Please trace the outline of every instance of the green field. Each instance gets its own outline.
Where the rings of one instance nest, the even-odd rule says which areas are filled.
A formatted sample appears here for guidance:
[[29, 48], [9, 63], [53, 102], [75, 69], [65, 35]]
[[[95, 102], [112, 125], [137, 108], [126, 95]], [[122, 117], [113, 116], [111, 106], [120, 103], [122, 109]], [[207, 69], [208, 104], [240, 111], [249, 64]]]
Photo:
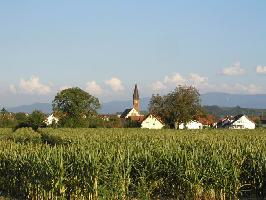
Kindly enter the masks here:
[[167, 199], [235, 199], [244, 195], [266, 196], [266, 130], [241, 130], [237, 131], [225, 130], [203, 130], [187, 131], [161, 130], [157, 131], [136, 129], [42, 129], [39, 134], [29, 129], [20, 129], [14, 133], [9, 129], [0, 129], [0, 196], [25, 199]]

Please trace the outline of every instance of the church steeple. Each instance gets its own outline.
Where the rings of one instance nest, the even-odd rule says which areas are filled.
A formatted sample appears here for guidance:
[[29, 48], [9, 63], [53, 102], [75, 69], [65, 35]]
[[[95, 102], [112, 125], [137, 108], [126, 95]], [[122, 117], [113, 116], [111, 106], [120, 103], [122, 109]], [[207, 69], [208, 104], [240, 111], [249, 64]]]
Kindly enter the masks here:
[[137, 84], [135, 84], [135, 86], [133, 96], [133, 108], [137, 111], [139, 112], [140, 110], [140, 103], [139, 94], [137, 86]]

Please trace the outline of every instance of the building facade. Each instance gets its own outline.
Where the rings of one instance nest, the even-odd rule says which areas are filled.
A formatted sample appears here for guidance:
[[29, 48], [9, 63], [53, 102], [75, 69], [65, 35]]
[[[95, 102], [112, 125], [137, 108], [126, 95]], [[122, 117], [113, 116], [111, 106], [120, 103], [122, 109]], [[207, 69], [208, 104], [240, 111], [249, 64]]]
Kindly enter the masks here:
[[141, 128], [152, 129], [162, 129], [164, 126], [163, 122], [158, 118], [154, 116], [151, 114], [150, 114], [142, 121], [141, 126]]

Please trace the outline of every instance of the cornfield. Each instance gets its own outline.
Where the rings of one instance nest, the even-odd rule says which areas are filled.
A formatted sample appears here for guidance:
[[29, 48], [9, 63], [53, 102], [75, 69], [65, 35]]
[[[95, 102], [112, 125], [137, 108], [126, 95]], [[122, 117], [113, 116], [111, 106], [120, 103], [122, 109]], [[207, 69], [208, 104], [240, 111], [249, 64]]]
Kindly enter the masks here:
[[0, 196], [18, 199], [196, 199], [237, 199], [246, 196], [262, 197], [266, 196], [266, 130], [197, 130], [193, 131], [122, 129], [42, 129], [39, 134], [29, 129], [19, 129], [14, 133], [9, 129], [0, 129]]

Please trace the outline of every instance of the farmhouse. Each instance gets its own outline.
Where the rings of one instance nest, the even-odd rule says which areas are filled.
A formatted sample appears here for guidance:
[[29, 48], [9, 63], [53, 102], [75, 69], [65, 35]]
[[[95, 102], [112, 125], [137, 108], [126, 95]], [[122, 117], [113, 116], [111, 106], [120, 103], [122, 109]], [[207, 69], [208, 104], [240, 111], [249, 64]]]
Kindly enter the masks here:
[[53, 125], [51, 124], [56, 123], [57, 124], [59, 120], [58, 118], [53, 115], [55, 114], [50, 114], [52, 115], [49, 115], [45, 121], [46, 125], [48, 126], [49, 125]]
[[249, 119], [244, 115], [238, 115], [234, 117], [233, 120], [229, 126], [229, 129], [255, 129], [255, 123]]
[[255, 129], [256, 125], [253, 121], [252, 121], [246, 116], [241, 114], [233, 117], [227, 117], [223, 119], [222, 119], [217, 123], [216, 128], [221, 128], [238, 129]]
[[164, 123], [158, 118], [151, 114], [150, 114], [148, 115], [147, 115], [144, 119], [141, 124], [141, 128], [154, 129], [162, 129], [164, 127]]
[[185, 123], [183, 123], [179, 125], [179, 129], [203, 129], [203, 124], [197, 121], [193, 120], [191, 121], [185, 125], [183, 124]]

